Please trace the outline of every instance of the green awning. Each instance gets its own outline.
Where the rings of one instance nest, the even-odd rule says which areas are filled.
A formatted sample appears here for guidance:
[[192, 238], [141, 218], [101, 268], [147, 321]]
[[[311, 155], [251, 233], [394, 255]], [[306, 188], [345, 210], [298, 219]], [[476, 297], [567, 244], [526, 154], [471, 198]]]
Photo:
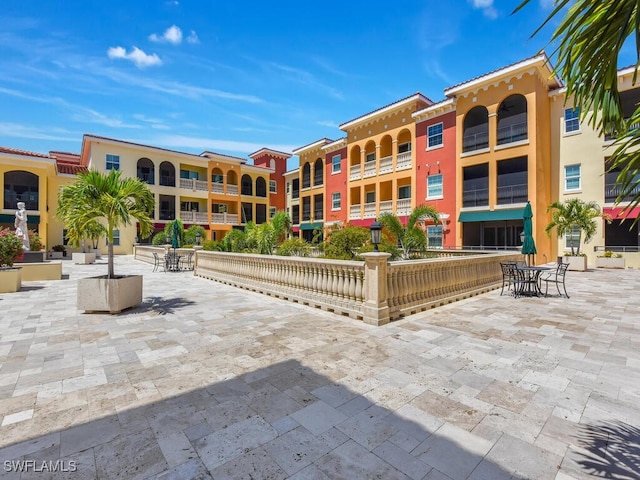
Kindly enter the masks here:
[[316, 222], [314, 223], [306, 223], [300, 224], [300, 230], [309, 230], [322, 229], [323, 227], [323, 223], [321, 222]]
[[493, 221], [516, 220], [523, 220], [524, 208], [520, 209], [508, 209], [502, 210], [502, 209], [490, 211], [473, 211], [461, 212], [458, 219], [459, 222], [474, 222]]

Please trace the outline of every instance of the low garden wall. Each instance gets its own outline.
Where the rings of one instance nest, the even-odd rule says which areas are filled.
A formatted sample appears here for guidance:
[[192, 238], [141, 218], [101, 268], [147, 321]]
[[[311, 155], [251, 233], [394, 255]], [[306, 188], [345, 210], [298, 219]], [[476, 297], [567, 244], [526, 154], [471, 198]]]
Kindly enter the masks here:
[[[501, 285], [502, 277], [500, 262], [523, 259], [518, 252], [443, 252], [442, 257], [423, 260], [388, 262], [389, 253], [368, 253], [363, 255], [365, 262], [231, 253], [197, 250], [195, 257], [194, 275], [344, 315], [376, 325], [381, 325], [411, 314], [494, 289]], [[153, 264], [153, 251], [164, 254], [164, 247], [135, 246], [135, 258]]]

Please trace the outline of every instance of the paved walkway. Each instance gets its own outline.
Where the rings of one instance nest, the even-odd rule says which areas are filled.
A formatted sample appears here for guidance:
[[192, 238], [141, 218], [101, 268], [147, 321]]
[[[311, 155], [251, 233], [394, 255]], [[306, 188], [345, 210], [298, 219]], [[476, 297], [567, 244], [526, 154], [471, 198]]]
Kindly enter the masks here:
[[189, 273], [152, 272], [152, 267], [128, 257], [116, 258], [116, 273], [144, 273], [145, 303], [137, 309], [116, 316], [78, 314], [75, 304], [77, 278], [106, 272], [106, 263], [80, 267], [64, 261], [65, 280], [26, 283], [20, 293], [0, 295], [0, 478], [157, 479], [505, 479], [640, 478], [640, 270], [568, 272], [570, 298], [514, 298], [495, 291], [409, 317], [382, 327], [372, 327], [348, 318], [196, 278]]

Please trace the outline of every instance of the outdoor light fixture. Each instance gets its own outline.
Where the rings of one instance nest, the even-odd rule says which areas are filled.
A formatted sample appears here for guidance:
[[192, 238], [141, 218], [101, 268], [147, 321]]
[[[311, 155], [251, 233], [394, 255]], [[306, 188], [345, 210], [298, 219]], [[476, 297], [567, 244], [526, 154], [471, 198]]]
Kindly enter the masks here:
[[370, 227], [371, 237], [371, 241], [374, 246], [374, 252], [378, 252], [378, 244], [379, 246], [381, 240], [381, 236], [382, 226], [375, 220], [371, 226]]
[[200, 232], [196, 232], [195, 239], [196, 243], [199, 247], [201, 238], [201, 234]]
[[524, 242], [524, 238], [525, 236], [524, 231], [522, 231], [519, 236], [521, 241], [521, 244], [525, 243]]
[[171, 243], [171, 237], [168, 235], [167, 234], [165, 241], [166, 239], [166, 243], [169, 244]]

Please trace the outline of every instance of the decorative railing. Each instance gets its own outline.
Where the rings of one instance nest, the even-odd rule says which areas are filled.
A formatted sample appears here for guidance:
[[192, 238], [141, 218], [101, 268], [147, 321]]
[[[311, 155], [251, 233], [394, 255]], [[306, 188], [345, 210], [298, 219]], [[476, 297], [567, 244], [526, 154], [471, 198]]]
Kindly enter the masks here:
[[528, 184], [521, 184], [519, 185], [514, 185], [499, 187], [497, 189], [497, 204], [505, 204], [526, 203], [528, 198]]
[[212, 223], [217, 224], [237, 224], [238, 215], [235, 213], [230, 213], [227, 212], [223, 213], [212, 213]]
[[[501, 285], [502, 275], [500, 263], [512, 260], [522, 260], [522, 255], [516, 252], [492, 252], [438, 251], [438, 258], [388, 263], [387, 253], [364, 253], [365, 262], [231, 253], [197, 250], [195, 254], [194, 275], [341, 314], [376, 325], [383, 325], [389, 321], [497, 288]], [[149, 246], [135, 245], [134, 252], [135, 259], [153, 264], [153, 252], [163, 255], [168, 246]], [[189, 253], [192, 249], [178, 249], [178, 253]]]
[[212, 193], [224, 194], [224, 185], [221, 183], [212, 183], [211, 190]]
[[238, 195], [238, 186], [236, 185], [231, 184], [227, 184], [226, 190], [228, 195]]
[[361, 218], [361, 205], [359, 204], [355, 204], [350, 206], [350, 219], [357, 219]]
[[180, 218], [183, 222], [192, 223], [208, 223], [208, 216], [206, 212], [184, 211], [180, 211]]
[[188, 179], [180, 178], [180, 188], [187, 189], [194, 191], [208, 191], [208, 182], [206, 181], [194, 179]]
[[358, 165], [354, 165], [350, 166], [350, 180], [354, 180], [362, 178], [361, 177], [361, 164], [356, 164]]
[[[605, 202], [610, 203], [616, 202], [623, 191], [622, 186], [618, 183], [606, 183], [605, 186]], [[632, 200], [640, 191], [640, 186], [635, 186], [624, 191], [625, 195], [621, 198], [620, 197], [620, 202], [628, 202]]]
[[400, 216], [410, 215], [411, 213], [411, 199], [401, 199], [397, 201], [397, 215]]
[[393, 204], [392, 200], [387, 200], [389, 201], [381, 201], [379, 204], [379, 212], [380, 214], [385, 213], [393, 213]]
[[364, 168], [364, 176], [365, 178], [375, 176], [377, 173], [376, 166], [376, 162], [374, 161], [370, 161], [372, 162], [366, 162]]
[[376, 216], [376, 203], [366, 203], [364, 207], [364, 218], [372, 218]]
[[389, 173], [393, 171], [392, 156], [387, 156], [389, 157], [384, 157], [380, 159], [380, 164], [379, 173], [382, 174]]
[[463, 191], [463, 207], [468, 207], [487, 206], [489, 201], [489, 194], [488, 189], [475, 189], [473, 190], [467, 190]]
[[489, 145], [488, 140], [488, 131], [486, 132], [475, 133], [469, 134], [464, 134], [463, 139], [463, 153], [483, 149], [488, 148]]
[[501, 145], [515, 142], [525, 140], [528, 138], [527, 121], [522, 122], [498, 128], [497, 131], [497, 144]]
[[396, 170], [401, 170], [410, 169], [412, 166], [411, 156], [411, 152], [404, 152], [397, 155], [397, 163]]

